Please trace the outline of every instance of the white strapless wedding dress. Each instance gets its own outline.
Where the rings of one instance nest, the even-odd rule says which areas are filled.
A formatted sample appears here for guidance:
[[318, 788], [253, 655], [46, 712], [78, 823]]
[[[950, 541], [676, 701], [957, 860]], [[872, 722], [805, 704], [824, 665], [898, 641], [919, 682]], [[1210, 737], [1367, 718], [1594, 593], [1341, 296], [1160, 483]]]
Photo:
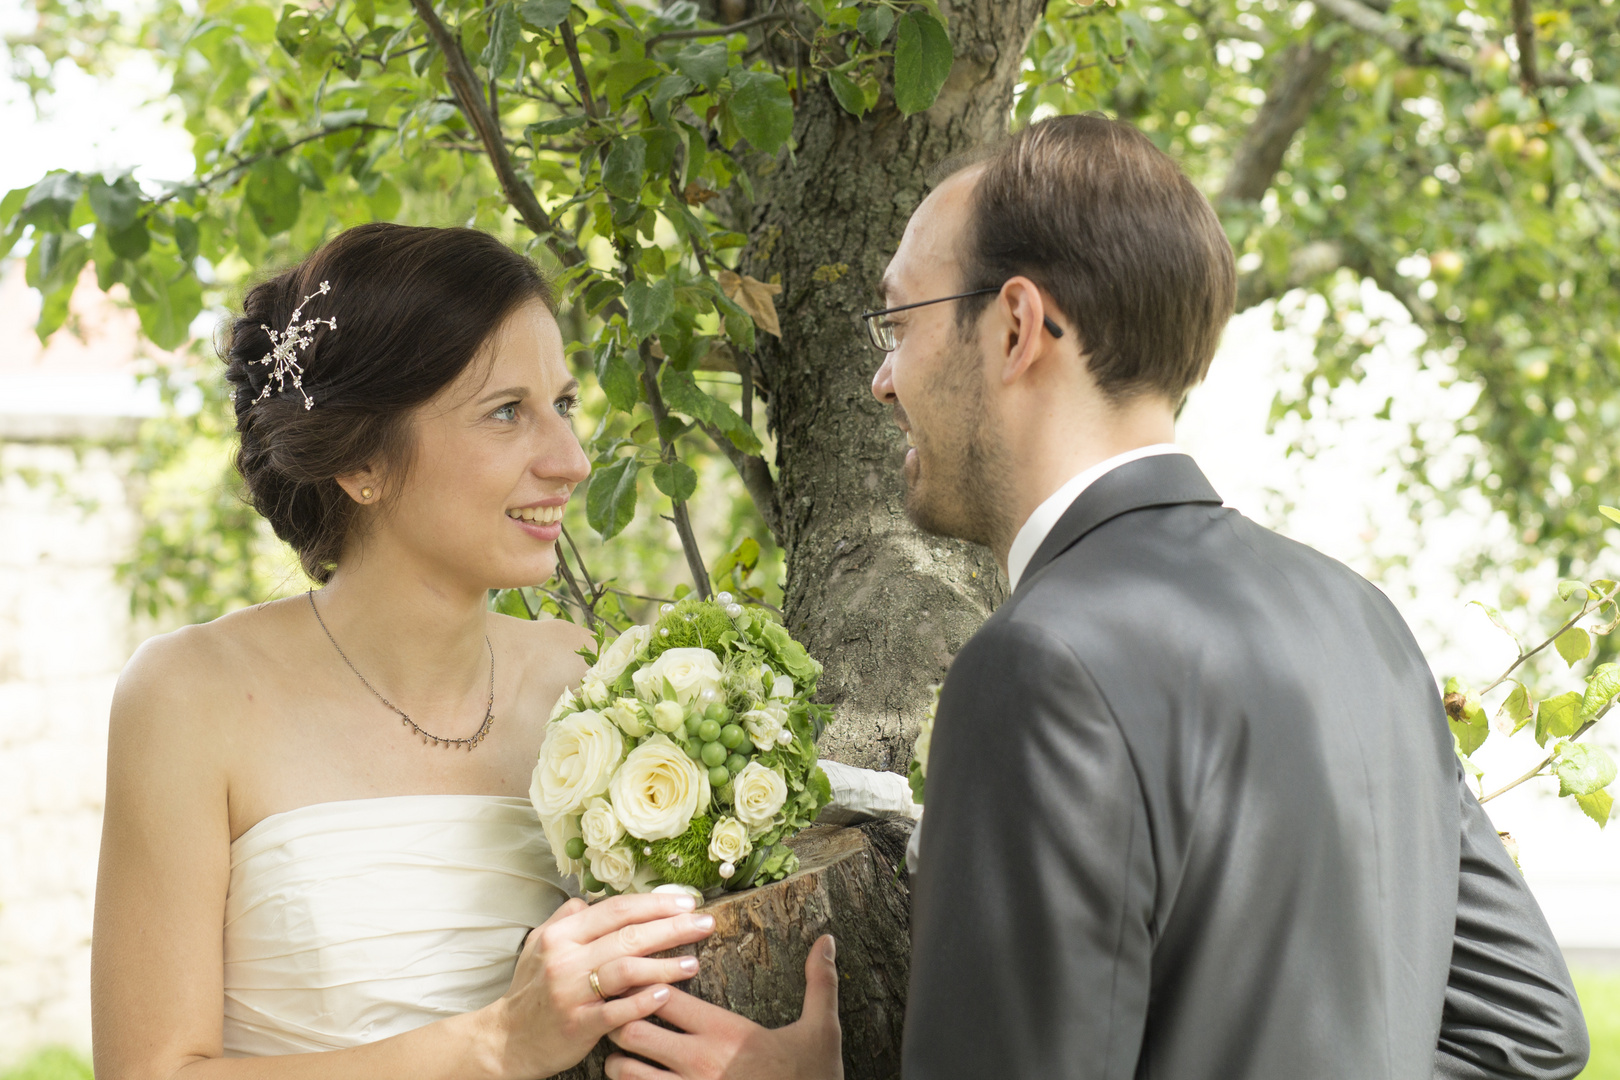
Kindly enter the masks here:
[[572, 894], [572, 881], [561, 876], [528, 799], [471, 795], [408, 795], [316, 804], [266, 817], [233, 842], [224, 929], [224, 1047], [227, 1057], [260, 1056], [346, 1048], [378, 1040], [491, 1003], [508, 989], [523, 938]]

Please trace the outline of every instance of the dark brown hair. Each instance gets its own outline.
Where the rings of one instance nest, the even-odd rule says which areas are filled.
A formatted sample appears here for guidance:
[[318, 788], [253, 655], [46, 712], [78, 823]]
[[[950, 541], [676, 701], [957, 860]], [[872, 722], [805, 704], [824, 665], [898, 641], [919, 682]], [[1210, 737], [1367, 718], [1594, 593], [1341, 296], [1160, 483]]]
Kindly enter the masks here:
[[[353, 523], [357, 506], [335, 479], [380, 464], [389, 466], [391, 484], [409, 460], [408, 415], [454, 381], [468, 366], [503, 320], [526, 301], [539, 300], [555, 312], [552, 288], [535, 264], [486, 233], [466, 228], [430, 228], [374, 222], [338, 234], [295, 267], [252, 287], [244, 297], [242, 314], [231, 322], [221, 351], [232, 392], [240, 445], [235, 459], [252, 504], [297, 553], [306, 572], [318, 582], [328, 580]], [[259, 362], [272, 349], [265, 327], [282, 332], [302, 298], [318, 291], [323, 280], [331, 290], [305, 304], [301, 321], [335, 318], [338, 329], [318, 328], [310, 345], [298, 353], [312, 409], [291, 384], [258, 401], [271, 368]]]
[[[1028, 126], [975, 161], [985, 168], [975, 187], [963, 240], [963, 289], [996, 288], [1012, 276], [1026, 276], [1053, 296], [1059, 309], [1077, 329], [1098, 387], [1113, 400], [1154, 392], [1177, 404], [1205, 376], [1235, 301], [1235, 269], [1231, 247], [1209, 202], [1172, 160], [1133, 126], [1096, 115], [1053, 117]], [[964, 332], [989, 301], [989, 296], [962, 303], [957, 314]]]

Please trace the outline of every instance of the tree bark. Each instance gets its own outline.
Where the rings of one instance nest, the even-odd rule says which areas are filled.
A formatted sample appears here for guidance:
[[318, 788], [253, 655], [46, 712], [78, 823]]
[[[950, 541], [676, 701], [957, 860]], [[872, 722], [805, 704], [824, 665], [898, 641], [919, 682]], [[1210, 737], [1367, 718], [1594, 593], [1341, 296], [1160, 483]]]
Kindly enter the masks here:
[[778, 537], [787, 554], [786, 625], [826, 667], [821, 698], [837, 708], [839, 720], [823, 737], [824, 752], [842, 762], [903, 772], [933, 684], [942, 678], [949, 661], [1005, 595], [1005, 584], [987, 550], [921, 534], [904, 515], [903, 440], [887, 408], [873, 400], [869, 383], [882, 358], [867, 342], [855, 315], [872, 307], [877, 283], [936, 165], [1004, 134], [1024, 45], [1044, 7], [1044, 0], [972, 0], [949, 6], [949, 27], [956, 59], [944, 89], [931, 109], [907, 118], [898, 114], [888, 87], [875, 110], [859, 120], [841, 110], [822, 79], [805, 88], [797, 109], [795, 158], [760, 179], [744, 271], [762, 280], [780, 280], [781, 341], [765, 336], [758, 355], [769, 420], [777, 438]]
[[[894, 1080], [898, 1077], [909, 968], [909, 894], [900, 868], [910, 827], [907, 823], [879, 821], [860, 828], [813, 827], [788, 842], [800, 857], [802, 869], [781, 882], [721, 897], [699, 909], [716, 917], [715, 932], [706, 941], [661, 955], [697, 955], [703, 967], [682, 990], [774, 1029], [799, 1019], [805, 990], [804, 967], [809, 950], [820, 934], [832, 932], [838, 945], [839, 1009], [846, 1080]], [[602, 1063], [613, 1048], [605, 1040], [581, 1065], [560, 1075], [559, 1080], [603, 1080]]]

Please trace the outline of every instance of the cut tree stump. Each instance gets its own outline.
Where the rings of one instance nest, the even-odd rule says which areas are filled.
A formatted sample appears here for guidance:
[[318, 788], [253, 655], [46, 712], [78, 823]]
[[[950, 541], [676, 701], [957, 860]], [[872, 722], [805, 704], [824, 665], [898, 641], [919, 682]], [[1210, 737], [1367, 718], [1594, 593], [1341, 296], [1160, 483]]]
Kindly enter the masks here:
[[[816, 826], [789, 841], [800, 859], [801, 869], [784, 880], [762, 887], [725, 895], [699, 908], [717, 919], [714, 933], [705, 941], [661, 955], [696, 955], [701, 961], [700, 973], [679, 988], [772, 1029], [799, 1019], [805, 988], [804, 967], [811, 945], [825, 932], [836, 937], [845, 1080], [895, 1080], [900, 1076], [901, 1044], [909, 970], [909, 894], [903, 869], [903, 852], [911, 824], [880, 821], [853, 828]], [[605, 1039], [587, 1059], [558, 1080], [603, 1080], [602, 1062], [613, 1047]]]

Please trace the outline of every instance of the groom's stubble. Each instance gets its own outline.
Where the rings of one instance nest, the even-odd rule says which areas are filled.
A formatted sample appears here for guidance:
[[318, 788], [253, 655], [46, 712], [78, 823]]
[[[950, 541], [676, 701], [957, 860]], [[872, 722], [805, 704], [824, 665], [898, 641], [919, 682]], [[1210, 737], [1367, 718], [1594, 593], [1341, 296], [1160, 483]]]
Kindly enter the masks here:
[[961, 539], [1004, 553], [1013, 538], [1005, 517], [1013, 470], [990, 401], [986, 368], [970, 327], [959, 324], [951, 335], [949, 349], [934, 375], [926, 381], [929, 418], [918, 427], [916, 413], [908, 414], [896, 403], [896, 413], [909, 420], [917, 450], [915, 467], [906, 467], [906, 514], [917, 527], [932, 535]]

